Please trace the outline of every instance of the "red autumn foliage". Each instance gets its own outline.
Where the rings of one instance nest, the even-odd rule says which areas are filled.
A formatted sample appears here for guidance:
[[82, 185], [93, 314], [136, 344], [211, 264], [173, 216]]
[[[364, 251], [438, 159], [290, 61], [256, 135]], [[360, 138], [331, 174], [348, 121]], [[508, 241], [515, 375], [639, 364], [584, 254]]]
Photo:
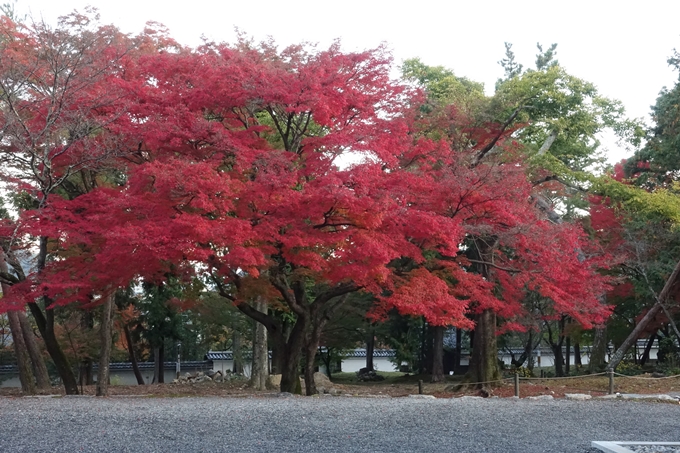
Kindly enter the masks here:
[[[212, 274], [224, 284], [237, 304], [247, 296], [239, 289], [244, 276], [275, 287], [283, 279], [312, 281], [318, 286], [368, 291], [378, 295], [375, 317], [395, 308], [406, 314], [425, 316], [432, 325], [472, 326], [466, 314], [492, 309], [514, 328], [525, 313], [522, 302], [529, 290], [553, 301], [554, 312], [569, 315], [586, 326], [603, 320], [609, 311], [598, 300], [608, 281], [596, 272], [603, 261], [589, 251], [589, 240], [577, 224], [551, 224], [529, 200], [532, 188], [525, 175], [521, 151], [499, 124], [462, 127], [459, 135], [428, 139], [421, 131], [442, 127], [417, 116], [408, 101], [418, 95], [389, 79], [390, 59], [384, 49], [343, 54], [338, 43], [321, 52], [298, 45], [278, 52], [272, 44], [258, 47], [242, 42], [235, 46], [208, 46], [195, 51], [151, 52], [137, 54], [128, 73], [108, 73], [107, 84], [123, 92], [124, 107], [105, 114], [113, 116], [96, 140], [128, 144], [114, 166], [126, 176], [123, 184], [98, 187], [73, 199], [51, 197], [39, 211], [25, 211], [22, 226], [29, 233], [53, 238], [54, 259], [40, 275], [16, 285], [7, 301], [47, 295], [62, 305], [139, 279], [155, 280], [174, 275]], [[476, 264], [466, 254], [472, 239], [494, 241], [491, 254], [484, 263], [494, 275], [490, 279], [475, 271]], [[103, 87], [80, 93], [80, 103], [87, 106], [103, 96]], [[364, 156], [364, 161], [339, 169], [338, 159], [349, 154]], [[480, 159], [483, 147], [494, 139], [503, 152]], [[437, 121], [467, 123], [453, 112]]]

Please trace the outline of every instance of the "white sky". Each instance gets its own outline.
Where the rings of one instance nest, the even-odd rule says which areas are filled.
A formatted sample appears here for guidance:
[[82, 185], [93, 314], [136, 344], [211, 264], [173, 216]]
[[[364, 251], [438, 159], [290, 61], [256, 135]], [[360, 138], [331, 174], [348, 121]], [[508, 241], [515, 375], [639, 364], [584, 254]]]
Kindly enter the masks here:
[[[603, 0], [525, 1], [437, 1], [426, 0], [403, 2], [377, 0], [311, 1], [237, 0], [176, 2], [147, 0], [18, 0], [17, 11], [55, 22], [57, 16], [91, 5], [100, 9], [102, 23], [113, 23], [126, 32], [136, 33], [142, 30], [146, 21], [153, 20], [166, 25], [174, 38], [183, 44], [196, 45], [203, 34], [211, 40], [233, 42], [236, 27], [259, 40], [271, 35], [281, 46], [307, 41], [326, 46], [336, 38], [341, 38], [345, 51], [361, 50], [375, 47], [384, 41], [391, 48], [397, 65], [405, 58], [419, 57], [427, 65], [442, 65], [451, 69], [458, 75], [485, 83], [488, 91], [503, 72], [498, 62], [504, 55], [504, 41], [511, 42], [518, 61], [526, 66], [533, 66], [538, 41], [546, 48], [552, 43], [558, 43], [557, 59], [570, 73], [596, 84], [602, 94], [622, 101], [632, 117], [649, 117], [649, 109], [663, 86], [672, 86], [679, 76], [665, 63], [674, 48], [680, 49], [680, 0], [616, 1]], [[613, 150], [610, 159], [621, 158], [621, 152]]]

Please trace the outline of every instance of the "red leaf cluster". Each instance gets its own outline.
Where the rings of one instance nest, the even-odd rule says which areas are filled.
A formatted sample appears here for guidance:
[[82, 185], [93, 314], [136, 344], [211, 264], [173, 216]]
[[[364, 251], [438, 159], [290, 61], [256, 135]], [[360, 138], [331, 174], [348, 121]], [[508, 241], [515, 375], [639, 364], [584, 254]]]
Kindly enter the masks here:
[[[601, 262], [581, 254], [590, 245], [579, 225], [550, 223], [532, 203], [519, 147], [499, 124], [474, 125], [455, 110], [431, 120], [414, 113], [417, 94], [390, 80], [391, 61], [384, 49], [344, 54], [337, 43], [322, 51], [296, 45], [279, 52], [272, 44], [211, 45], [197, 50], [153, 48], [154, 38], [146, 36], [140, 51], [126, 54], [125, 70], [107, 70], [101, 83], [78, 92], [68, 105], [75, 109], [90, 109], [107, 118], [105, 125], [69, 150], [55, 148], [55, 167], [64, 168], [105, 151], [107, 143], [123, 144], [124, 151], [109, 157], [108, 171], [124, 175], [122, 182], [101, 184], [76, 197], [51, 197], [39, 209], [22, 213], [22, 232], [51, 238], [53, 258], [46, 269], [13, 289], [11, 298], [31, 298], [46, 294], [60, 303], [81, 300], [110, 287], [125, 286], [135, 278], [160, 279], [165, 275], [214, 274], [228, 284], [247, 276], [265, 285], [284, 268], [291, 278], [305, 277], [325, 286], [350, 283], [377, 296], [376, 317], [395, 307], [404, 314], [425, 316], [431, 324], [472, 327], [466, 315], [490, 307], [512, 324], [524, 314], [523, 302], [528, 291], [551, 299], [555, 312], [566, 314], [586, 325], [601, 321], [608, 311], [598, 300], [607, 283], [596, 271]], [[24, 100], [35, 121], [45, 123], [46, 103], [34, 98]], [[31, 53], [40, 45], [27, 38], [1, 52]], [[479, 241], [493, 242], [478, 264], [466, 254]], [[434, 137], [422, 131], [456, 126], [459, 133]], [[482, 159], [484, 145], [495, 139], [499, 151]], [[104, 62], [114, 49], [98, 49]], [[342, 166], [345, 155], [361, 161]], [[235, 285], [233, 299], [243, 297]]]

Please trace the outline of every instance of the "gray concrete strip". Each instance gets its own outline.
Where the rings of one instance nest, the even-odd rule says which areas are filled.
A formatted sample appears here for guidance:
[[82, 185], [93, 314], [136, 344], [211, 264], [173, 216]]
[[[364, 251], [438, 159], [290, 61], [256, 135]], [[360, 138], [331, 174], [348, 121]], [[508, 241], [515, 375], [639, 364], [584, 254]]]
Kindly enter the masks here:
[[591, 444], [592, 447], [600, 450], [606, 453], [634, 453], [634, 451], [625, 446], [640, 446], [669, 447], [680, 447], [680, 442], [648, 442], [638, 441], [640, 442], [632, 441], [625, 442], [619, 441], [611, 441], [607, 442], [601, 441], [593, 441]]
[[620, 444], [616, 442], [594, 441], [591, 444], [592, 447], [600, 450], [606, 453], [634, 453], [633, 451], [620, 445]]

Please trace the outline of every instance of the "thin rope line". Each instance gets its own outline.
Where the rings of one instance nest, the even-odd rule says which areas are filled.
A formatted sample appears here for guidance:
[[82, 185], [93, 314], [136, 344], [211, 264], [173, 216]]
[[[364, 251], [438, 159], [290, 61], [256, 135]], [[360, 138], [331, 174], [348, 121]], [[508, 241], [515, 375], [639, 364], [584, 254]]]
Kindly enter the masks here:
[[588, 374], [590, 375], [574, 376], [555, 377], [533, 378], [521, 377], [518, 379], [523, 380], [554, 380], [573, 379], [586, 378], [591, 377], [602, 376], [608, 374], [605, 372], [601, 372], [603, 373]]
[[645, 380], [653, 380], [668, 379], [680, 377], [680, 375], [666, 376], [660, 377], [654, 378], [656, 377], [648, 377], [634, 376], [630, 376], [614, 372], [614, 375], [626, 378]]

